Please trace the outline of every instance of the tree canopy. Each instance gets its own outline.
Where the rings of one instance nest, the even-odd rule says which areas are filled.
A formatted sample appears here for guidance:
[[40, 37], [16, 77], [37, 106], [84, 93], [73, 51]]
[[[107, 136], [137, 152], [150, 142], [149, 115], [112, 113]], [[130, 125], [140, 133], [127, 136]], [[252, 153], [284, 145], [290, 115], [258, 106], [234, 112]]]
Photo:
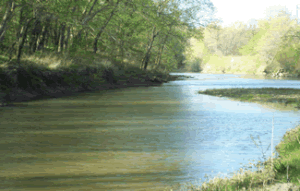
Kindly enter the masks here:
[[204, 64], [213, 58], [217, 62], [222, 63], [218, 59], [223, 60], [225, 65], [223, 68], [230, 68], [234, 62], [234, 56], [238, 60], [245, 59], [244, 65], [253, 61], [257, 64], [253, 67], [260, 68], [260, 71], [273, 72], [283, 69], [288, 72], [295, 73], [300, 73], [300, 62], [299, 58], [300, 54], [300, 29], [296, 20], [291, 18], [291, 16], [288, 12], [282, 11], [275, 16], [260, 20], [257, 21], [257, 25], [249, 25], [238, 22], [226, 27], [221, 26], [220, 22], [212, 22], [203, 28], [203, 39], [191, 39], [190, 48], [186, 52], [187, 63], [194, 63], [195, 60], [199, 59], [204, 61]]
[[57, 53], [74, 55], [92, 53], [111, 59], [117, 60], [122, 63], [126, 61], [138, 64], [145, 69], [149, 68], [147, 67], [164, 69], [176, 66], [180, 61], [182, 63], [184, 47], [187, 43], [189, 38], [195, 34], [195, 28], [205, 21], [198, 13], [204, 13], [211, 14], [214, 10], [213, 4], [208, 0], [189, 0], [185, 1], [179, 0], [76, 0], [72, 1], [66, 0], [42, 0], [38, 1], [24, 0], [5, 0], [0, 2], [0, 46], [3, 53], [20, 61], [23, 52], [30, 54], [34, 54], [40, 51], [48, 51]]

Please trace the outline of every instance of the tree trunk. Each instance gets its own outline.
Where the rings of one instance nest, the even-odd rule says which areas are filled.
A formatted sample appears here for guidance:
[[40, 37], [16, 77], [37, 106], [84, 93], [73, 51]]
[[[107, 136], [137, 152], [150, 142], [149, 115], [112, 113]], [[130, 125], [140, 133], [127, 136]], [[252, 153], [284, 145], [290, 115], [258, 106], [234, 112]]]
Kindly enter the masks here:
[[[85, 35], [85, 42], [88, 42], [88, 32], [86, 30]], [[86, 52], [88, 50], [89, 46], [89, 45], [90, 44], [86, 43], [84, 48]]]
[[2, 21], [0, 25], [0, 44], [3, 41], [5, 33], [8, 28], [8, 24], [12, 18], [16, 7], [14, 1], [15, 0], [11, 0], [7, 2], [7, 7], [2, 19]]
[[67, 27], [67, 34], [65, 42], [65, 49], [69, 49], [70, 33], [70, 27]]
[[26, 24], [26, 26], [25, 24], [21, 30], [21, 37], [18, 48], [17, 55], [17, 62], [20, 63], [21, 55], [22, 55], [22, 51], [26, 38], [28, 29], [31, 21], [33, 21], [34, 18], [33, 18], [29, 20], [28, 20]]
[[98, 48], [98, 40], [101, 36], [101, 35], [109, 22], [113, 16], [117, 8], [119, 3], [122, 0], [118, 0], [108, 19], [107, 19], [105, 23], [101, 28], [97, 34], [94, 40], [94, 52], [96, 55]]
[[65, 37], [64, 33], [65, 35], [65, 24], [61, 24], [60, 31], [59, 41], [58, 52], [62, 52], [64, 47]]
[[170, 26], [169, 30], [165, 37], [164, 42], [163, 40], [162, 45], [160, 49], [159, 50], [158, 55], [156, 60], [156, 64], [155, 62], [156, 66], [155, 69], [158, 69], [159, 65], [160, 67], [161, 61], [161, 57], [164, 50], [165, 45], [168, 39], [169, 35], [171, 31], [171, 28], [173, 27]]
[[143, 61], [144, 66], [144, 70], [146, 70], [150, 59], [151, 53], [150, 51], [149, 53], [147, 53], [144, 59], [144, 63]]
[[52, 27], [53, 31], [52, 29], [53, 33], [53, 40], [55, 47], [56, 50], [58, 50], [59, 46], [60, 32], [60, 28], [58, 26], [58, 21], [56, 18], [56, 22], [54, 27]]
[[30, 52], [33, 53], [37, 50], [38, 40], [40, 35], [42, 31], [42, 28], [41, 23], [37, 18], [34, 23], [34, 25], [31, 32], [30, 47]]
[[146, 70], [150, 59], [151, 52], [152, 46], [153, 48], [153, 43], [155, 38], [158, 34], [158, 32], [156, 32], [156, 26], [153, 27], [152, 38], [151, 37], [150, 42], [147, 48], [146, 54], [145, 55], [142, 61], [142, 69], [143, 67], [145, 71]]
[[[87, 9], [85, 9], [82, 16], [81, 23], [82, 26], [86, 26], [88, 23], [90, 21], [99, 13], [102, 11], [106, 10], [108, 7], [108, 5], [107, 6], [103, 6], [102, 8], [98, 10], [93, 13], [92, 12], [95, 6], [98, 2], [98, 0], [94, 0], [92, 5], [88, 13], [87, 14]], [[74, 36], [73, 45], [72, 43], [71, 50], [69, 51], [76, 52], [78, 44], [80, 47], [81, 45], [82, 39], [81, 39], [83, 35], [81, 34], [84, 32], [84, 28], [83, 28]], [[73, 9], [73, 12], [75, 12], [76, 8], [75, 6]], [[108, 2], [109, 1], [105, 1], [106, 4], [108, 4]], [[117, 4], [118, 4], [120, 0], [118, 0]], [[101, 37], [101, 34], [100, 35]]]
[[121, 61], [122, 67], [124, 63], [123, 62], [125, 53], [124, 55], [124, 42], [121, 38], [120, 46], [121, 56]]
[[82, 39], [81, 40], [82, 36], [82, 33], [83, 29], [79, 31], [76, 35], [77, 36], [74, 36], [71, 48], [70, 47], [70, 51], [75, 53], [77, 51], [77, 47], [81, 45]]
[[46, 41], [46, 37], [48, 34], [48, 30], [50, 26], [50, 18], [47, 18], [46, 21], [46, 23], [44, 27], [43, 26], [42, 36], [38, 44], [38, 50], [44, 49], [45, 41]]
[[[160, 66], [161, 62], [161, 57], [164, 49], [165, 43], [166, 42], [164, 42], [159, 50], [156, 60], [156, 61], [155, 65], [156, 63], [155, 69], [156, 69]], [[166, 38], [167, 40], [167, 37]]]
[[24, 13], [23, 15], [24, 9], [24, 7], [22, 7], [20, 11], [19, 20], [19, 25], [17, 30], [16, 41], [17, 42], [19, 42], [19, 40], [21, 37], [21, 29], [23, 28], [24, 24], [24, 19], [25, 21], [24, 17]]

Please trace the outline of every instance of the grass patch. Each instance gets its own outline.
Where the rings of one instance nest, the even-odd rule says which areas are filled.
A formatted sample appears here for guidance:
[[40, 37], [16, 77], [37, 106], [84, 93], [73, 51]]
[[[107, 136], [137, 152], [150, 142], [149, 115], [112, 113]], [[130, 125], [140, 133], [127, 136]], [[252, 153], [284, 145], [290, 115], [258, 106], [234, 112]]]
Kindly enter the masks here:
[[226, 97], [231, 98], [235, 100], [251, 102], [264, 103], [280, 103], [285, 105], [286, 106], [290, 106], [295, 108], [300, 109], [300, 89], [282, 88], [259, 88], [261, 89], [253, 88], [233, 88], [231, 89], [211, 89], [203, 91], [199, 91], [198, 94], [203, 94], [221, 97]]
[[252, 94], [246, 94], [248, 95], [243, 95], [240, 97], [241, 101], [251, 101], [253, 99], [254, 95]]

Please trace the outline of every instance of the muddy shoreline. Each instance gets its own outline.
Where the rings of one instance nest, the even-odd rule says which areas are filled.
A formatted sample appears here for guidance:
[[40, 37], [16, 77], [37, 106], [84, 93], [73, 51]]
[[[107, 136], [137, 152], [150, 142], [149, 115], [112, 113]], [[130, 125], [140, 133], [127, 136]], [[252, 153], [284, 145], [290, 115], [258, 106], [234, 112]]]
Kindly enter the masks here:
[[15, 87], [6, 92], [4, 91], [0, 91], [0, 97], [1, 103], [0, 107], [15, 106], [19, 103], [38, 100], [50, 99], [63, 97], [70, 96], [76, 96], [76, 94], [84, 92], [90, 92], [102, 90], [116, 89], [132, 87], [142, 87], [155, 86], [159, 86], [163, 83], [170, 81], [173, 81], [179, 78], [183, 79], [186, 76], [178, 75], [170, 75], [168, 74], [163, 76], [157, 77], [159, 76], [153, 76], [145, 78], [135, 78], [134, 80], [130, 79], [121, 79], [113, 83], [106, 82], [100, 81], [98, 85], [93, 85], [85, 87], [79, 86], [58, 86], [54, 88], [49, 87], [41, 89], [33, 90], [25, 90], [21, 88]]

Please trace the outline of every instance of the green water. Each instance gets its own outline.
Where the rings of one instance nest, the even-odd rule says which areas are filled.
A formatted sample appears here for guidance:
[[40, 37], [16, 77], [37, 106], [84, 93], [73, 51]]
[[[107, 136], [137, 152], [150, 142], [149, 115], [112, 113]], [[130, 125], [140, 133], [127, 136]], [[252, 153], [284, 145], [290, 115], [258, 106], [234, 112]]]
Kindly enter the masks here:
[[[17, 104], [17, 107], [1, 108], [1, 137], [0, 141], [1, 156], [0, 160], [1, 168], [0, 175], [1, 189], [26, 190], [57, 190], [83, 190], [87, 189], [106, 190], [118, 188], [122, 190], [128, 188], [129, 190], [147, 187], [151, 188], [154, 182], [157, 190], [161, 185], [164, 189], [166, 182], [183, 173], [178, 170], [181, 162], [176, 160], [172, 161], [172, 151], [176, 152], [174, 148], [165, 149], [159, 145], [171, 138], [165, 133], [172, 130], [163, 125], [169, 123], [168, 119], [153, 120], [154, 111], [158, 115], [162, 114], [166, 115], [171, 108], [161, 108], [162, 104], [169, 104], [173, 105], [172, 109], [179, 110], [178, 101], [172, 100], [147, 97], [148, 88], [130, 88], [125, 90], [117, 90], [95, 93], [85, 93], [70, 97]], [[142, 100], [138, 100], [137, 93], [144, 96]], [[170, 141], [166, 145], [171, 145], [175, 141]], [[138, 117], [137, 113], [144, 113]], [[154, 130], [156, 135], [151, 134]]]
[[[195, 92], [204, 88], [211, 88], [236, 83], [238, 78], [225, 75], [226, 79], [219, 79], [214, 76], [207, 75], [202, 78], [170, 82], [158, 87], [139, 87], [77, 94], [71, 97], [43, 100], [17, 104], [17, 106], [0, 108], [0, 190], [36, 190], [41, 191], [76, 190], [163, 190], [168, 186], [190, 182], [203, 178], [205, 174], [216, 175], [217, 172], [228, 173], [240, 168], [240, 163], [247, 163], [249, 159], [256, 158], [262, 154], [251, 144], [250, 133], [254, 136], [260, 135], [262, 140], [269, 140], [270, 131], [265, 127], [271, 124], [272, 114], [278, 115], [278, 126], [275, 133], [275, 141], [279, 142], [286, 129], [291, 128], [298, 119], [299, 114], [279, 111], [264, 108], [256, 104], [242, 103], [204, 95], [199, 95]], [[239, 81], [246, 86], [249, 82], [262, 85], [262, 82], [244, 78], [248, 82]]]

